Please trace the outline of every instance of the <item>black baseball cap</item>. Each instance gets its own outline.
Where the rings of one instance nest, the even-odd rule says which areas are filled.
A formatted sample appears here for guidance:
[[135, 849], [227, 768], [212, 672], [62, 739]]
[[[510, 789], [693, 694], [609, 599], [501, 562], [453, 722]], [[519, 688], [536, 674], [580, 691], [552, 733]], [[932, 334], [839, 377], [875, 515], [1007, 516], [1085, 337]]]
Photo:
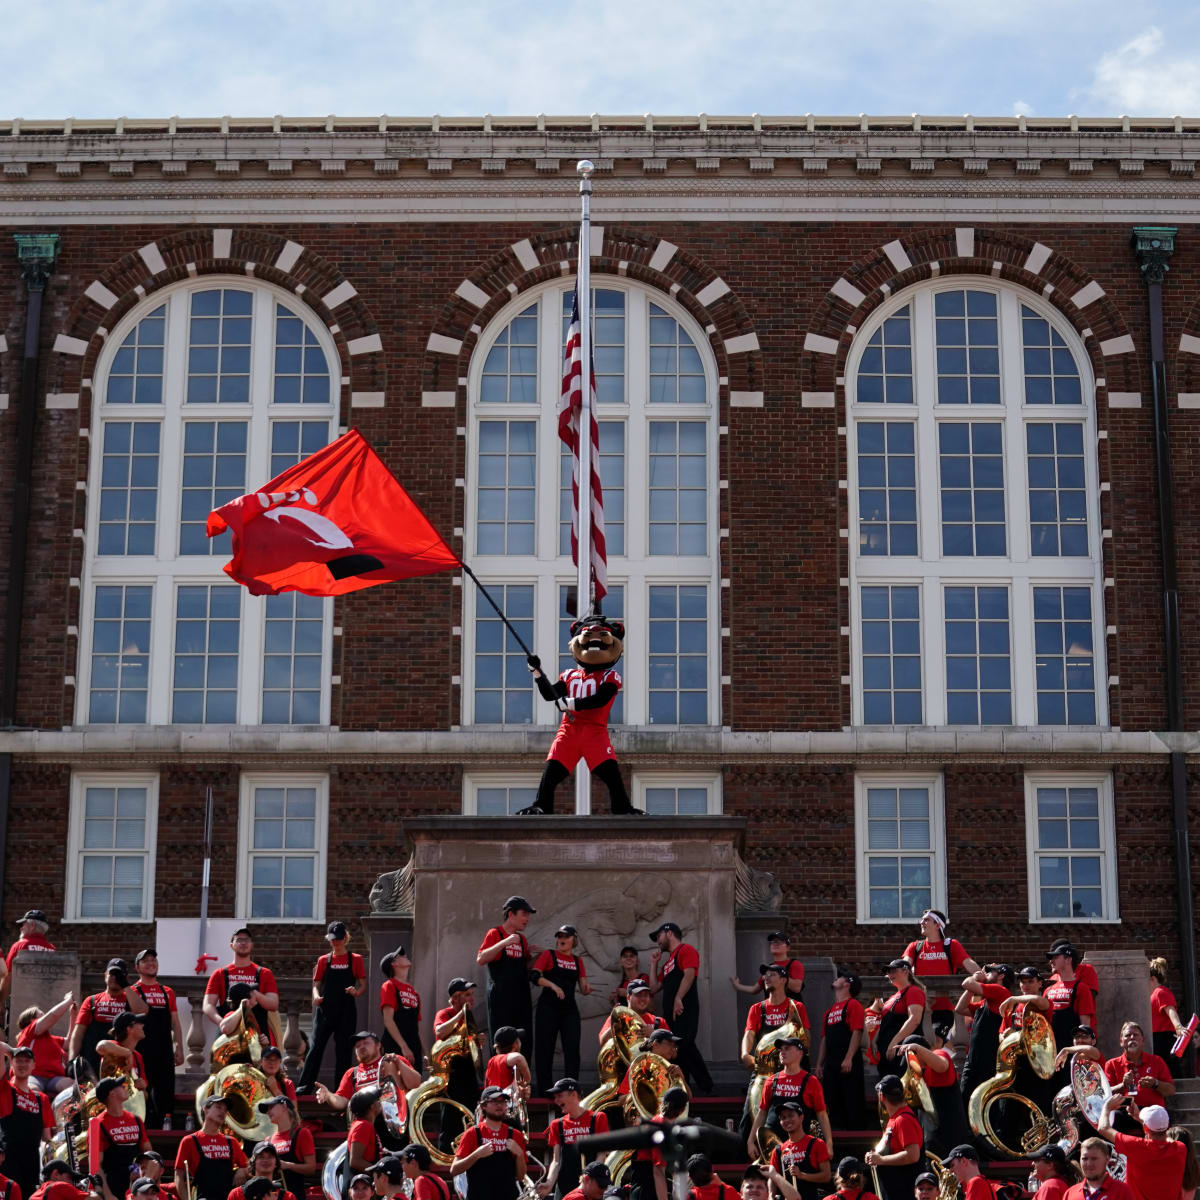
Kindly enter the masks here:
[[[30, 909], [20, 918], [15, 923], [19, 925], [31, 920], [49, 924], [48, 919], [44, 911], [39, 909]], [[54, 1160], [61, 1163], [64, 1160]], [[71, 1169], [64, 1165], [64, 1169]]]
[[1031, 1160], [1045, 1160], [1060, 1165], [1065, 1165], [1067, 1161], [1067, 1155], [1061, 1146], [1056, 1143], [1050, 1143], [1029, 1155]]
[[270, 1045], [262, 1048], [261, 1058], [277, 1057], [282, 1059], [283, 1055], [281, 1048], [275, 1045]]
[[[97, 1084], [93, 1093], [97, 1100], [103, 1103], [107, 1101], [108, 1096], [119, 1087], [125, 1086], [126, 1080], [123, 1075], [119, 1075], [102, 1079]], [[220, 1100], [224, 1102], [223, 1095]]]
[[577, 937], [577, 930], [575, 926], [570, 924], [564, 924], [555, 931], [554, 937], [564, 936]]
[[139, 951], [134, 958], [134, 962], [135, 966], [139, 964], [144, 959], [148, 957], [158, 957], [156, 948], [152, 947], [148, 947]]
[[356, 1032], [352, 1040], [352, 1045], [357, 1045], [360, 1041], [370, 1039], [381, 1040], [378, 1034], [370, 1030], [361, 1030]]
[[1087, 1025], [1079, 1024], [1074, 1031], [1074, 1035], [1085, 1034], [1094, 1039], [1097, 1037], [1096, 1030]]
[[775, 1039], [775, 1046], [789, 1046], [803, 1049], [805, 1044], [803, 1040], [797, 1037], [783, 1037]]
[[778, 1105], [778, 1109], [787, 1109], [803, 1115], [804, 1109], [802, 1104], [796, 1100], [786, 1100]]
[[938, 1178], [934, 1173], [926, 1171], [919, 1174], [914, 1181], [914, 1186], [918, 1184], [928, 1184], [936, 1187], [940, 1185]]
[[130, 1189], [130, 1195], [136, 1195], [151, 1194], [161, 1192], [161, 1187], [159, 1182], [146, 1178], [139, 1178], [132, 1185]]
[[432, 1158], [429, 1152], [425, 1147], [412, 1142], [399, 1152], [399, 1158], [416, 1162], [422, 1170], [428, 1170], [432, 1165]]
[[513, 895], [506, 900], [503, 907], [503, 912], [506, 914], [513, 911], [524, 911], [534, 914], [537, 910], [524, 897], [517, 895]]
[[775, 942], [779, 942], [790, 943], [790, 939], [787, 934], [781, 931], [773, 931], [767, 935], [766, 939], [768, 943]]
[[511, 1046], [521, 1039], [523, 1031], [511, 1026], [502, 1026], [496, 1030], [493, 1040], [496, 1046], [503, 1049]]
[[348, 937], [348, 929], [344, 922], [336, 920], [329, 923], [327, 929], [327, 937], [340, 939]]
[[281, 1094], [270, 1096], [263, 1100], [259, 1101], [256, 1107], [259, 1112], [266, 1113], [278, 1104], [282, 1104], [292, 1108], [290, 1099], [285, 1095]]
[[570, 1091], [580, 1092], [580, 1086], [577, 1079], [566, 1077], [555, 1082], [553, 1086], [549, 1089], [547, 1094], [552, 1095]]
[[456, 977], [451, 980], [447, 986], [447, 993], [450, 997], [457, 992], [474, 988], [477, 986], [474, 982], [462, 977]]
[[31, 1046], [25, 1045], [27, 1046], [19, 1046], [14, 1049], [12, 1057], [35, 1057]]
[[349, 1186], [352, 1188], [357, 1185], [363, 1185], [373, 1190], [373, 1179], [371, 1175], [364, 1172], [360, 1172], [352, 1177]]
[[492, 1100], [499, 1099], [508, 1100], [508, 1093], [502, 1088], [495, 1086], [489, 1086], [484, 1088], [480, 1096], [480, 1104], [486, 1103]]
[[206, 1111], [215, 1104], [227, 1105], [226, 1097], [220, 1093], [215, 1093], [208, 1096], [204, 1101], [202, 1107], [202, 1111]]
[[659, 1042], [671, 1042], [678, 1043], [683, 1040], [668, 1029], [656, 1029], [650, 1033], [647, 1039], [650, 1043]]
[[1023, 978], [1032, 978], [1043, 979], [1042, 973], [1035, 966], [1025, 966], [1017, 972], [1018, 977]]
[[866, 1169], [864, 1164], [858, 1159], [852, 1156], [845, 1156], [837, 1165], [836, 1173], [841, 1176], [845, 1177], [864, 1174]]
[[253, 940], [250, 930], [246, 927], [242, 927], [234, 931], [234, 932], [231, 936], [231, 941], [241, 936], [244, 936]]
[[606, 1188], [611, 1182], [611, 1176], [607, 1167], [603, 1162], [596, 1161], [589, 1163], [583, 1170], [580, 1177], [586, 1177]]
[[876, 1091], [882, 1095], [891, 1096], [902, 1096], [904, 1092], [903, 1081], [893, 1073], [882, 1077], [876, 1084]]
[[889, 961], [885, 969], [886, 973], [895, 970], [906, 969], [911, 971], [912, 965], [907, 959], [897, 958]]
[[105, 970], [105, 975], [114, 971], [118, 971], [128, 974], [128, 968], [125, 960], [118, 958], [113, 958], [108, 961]]
[[110, 1036], [118, 1039], [124, 1036], [133, 1024], [146, 1024], [146, 1015], [134, 1013], [130, 1011], [124, 1011], [117, 1015], [110, 1030]]
[[677, 937], [682, 937], [682, 931], [679, 925], [674, 922], [669, 921], [663, 923], [649, 935], [652, 943], [656, 942], [659, 935], [664, 932], [668, 932], [672, 933]]
[[381, 1100], [383, 1094], [378, 1086], [367, 1086], [357, 1091], [350, 1097], [349, 1110], [352, 1116], [357, 1117], [365, 1116], [375, 1104]]
[[959, 1159], [976, 1162], [979, 1162], [979, 1155], [973, 1145], [963, 1143], [953, 1148], [942, 1161], [948, 1163]]
[[151, 1150], [147, 1150], [139, 1153], [136, 1157], [135, 1161], [140, 1162], [148, 1160], [162, 1165], [164, 1161], [162, 1157], [157, 1151]]
[[280, 1192], [284, 1189], [281, 1182], [273, 1178], [258, 1176], [246, 1182], [243, 1186], [243, 1193], [247, 1200], [260, 1200], [274, 1192]]
[[[274, 1145], [269, 1141], [261, 1141], [256, 1143], [250, 1153], [249, 1157], [253, 1159], [264, 1153], [269, 1153], [278, 1158], [278, 1151]], [[258, 1108], [262, 1109], [261, 1102]]]
[[404, 1178], [403, 1160], [397, 1155], [387, 1155], [369, 1168], [371, 1176], [383, 1175], [391, 1182], [401, 1182]]
[[1080, 956], [1072, 944], [1064, 941], [1064, 942], [1055, 942], [1045, 956], [1048, 960], [1058, 956], [1065, 956], [1070, 958], [1074, 961], [1078, 961]]
[[380, 961], [380, 969], [385, 978], [390, 978], [392, 965], [395, 958], [405, 956], [407, 952], [405, 946], [401, 944], [397, 946], [395, 950], [391, 951], [383, 956]]
[[789, 968], [787, 963], [767, 963], [759, 965], [760, 974], [765, 974], [769, 972], [782, 976], [786, 976]]

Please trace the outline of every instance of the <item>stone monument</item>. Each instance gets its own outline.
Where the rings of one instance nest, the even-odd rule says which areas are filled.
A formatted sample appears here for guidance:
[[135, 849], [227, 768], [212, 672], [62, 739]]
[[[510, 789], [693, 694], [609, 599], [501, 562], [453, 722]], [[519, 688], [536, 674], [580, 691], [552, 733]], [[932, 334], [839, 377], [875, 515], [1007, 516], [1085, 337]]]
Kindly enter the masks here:
[[[57, 1004], [67, 991], [73, 991], [77, 1003], [81, 1002], [81, 969], [78, 955], [72, 952], [22, 950], [14, 957], [9, 1005], [10, 1019], [8, 1040], [14, 1044], [17, 1034], [17, 1018], [24, 1009], [35, 1006], [45, 1011]], [[62, 1036], [68, 1033], [66, 1014], [55, 1031]]]

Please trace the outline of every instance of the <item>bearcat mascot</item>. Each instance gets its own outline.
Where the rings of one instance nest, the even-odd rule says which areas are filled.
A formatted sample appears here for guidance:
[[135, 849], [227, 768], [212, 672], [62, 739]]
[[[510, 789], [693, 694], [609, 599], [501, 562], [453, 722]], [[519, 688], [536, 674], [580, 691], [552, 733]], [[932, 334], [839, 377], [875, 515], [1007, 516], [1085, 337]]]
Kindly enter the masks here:
[[563, 714], [540, 781], [534, 805], [520, 811], [522, 815], [553, 814], [556, 788], [569, 775], [581, 758], [608, 789], [612, 814], [642, 814], [630, 804], [609, 737], [608, 722], [612, 705], [623, 684], [616, 665], [623, 652], [624, 626], [622, 622], [594, 613], [571, 623], [569, 648], [577, 666], [561, 673], [552, 684], [543, 672], [538, 656], [529, 656], [527, 663], [540, 694]]

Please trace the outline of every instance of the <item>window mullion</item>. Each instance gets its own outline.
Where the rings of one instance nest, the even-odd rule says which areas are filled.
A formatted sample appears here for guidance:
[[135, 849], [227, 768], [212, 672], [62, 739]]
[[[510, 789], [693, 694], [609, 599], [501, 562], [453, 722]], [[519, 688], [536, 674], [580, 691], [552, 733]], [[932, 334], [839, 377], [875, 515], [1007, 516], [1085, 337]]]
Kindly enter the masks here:
[[944, 579], [930, 576], [926, 578], [921, 590], [922, 640], [922, 667], [924, 691], [924, 722], [928, 725], [943, 725], [947, 723], [947, 690], [944, 613]]
[[1019, 725], [1037, 725], [1037, 708], [1033, 629], [1033, 606], [1032, 583], [1026, 579], [1014, 579], [1012, 584], [1011, 613], [1012, 668], [1013, 690], [1013, 721]]
[[[919, 552], [922, 563], [937, 563], [941, 558], [940, 492], [937, 444], [936, 396], [937, 377], [931, 293], [918, 292], [913, 298], [914, 401], [915, 405], [919, 522]], [[922, 477], [934, 485], [922, 488], [919, 482]]]
[[1025, 439], [1025, 421], [1023, 416], [1024, 370], [1018, 297], [1006, 290], [1000, 296], [1001, 383], [1005, 400], [1005, 483], [1007, 490], [1005, 508], [1008, 527], [1008, 559], [1015, 564], [1025, 563], [1030, 558], [1030, 533], [1028, 491], [1028, 475]]

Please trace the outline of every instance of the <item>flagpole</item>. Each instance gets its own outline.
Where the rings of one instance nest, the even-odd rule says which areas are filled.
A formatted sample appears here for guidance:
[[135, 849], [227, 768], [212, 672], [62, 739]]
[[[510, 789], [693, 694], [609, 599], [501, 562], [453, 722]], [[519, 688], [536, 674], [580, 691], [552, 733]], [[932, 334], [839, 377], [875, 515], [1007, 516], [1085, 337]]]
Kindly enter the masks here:
[[[591, 475], [592, 468], [591, 421], [592, 329], [591, 324], [590, 259], [590, 206], [594, 163], [584, 158], [575, 166], [580, 178], [581, 213], [577, 278], [577, 296], [580, 324], [581, 394], [578, 430], [578, 503], [577, 552], [578, 562], [576, 615], [581, 618], [592, 611], [591, 534], [592, 502]], [[589, 815], [591, 802], [590, 771], [582, 758], [575, 771], [575, 810], [577, 815]]]

